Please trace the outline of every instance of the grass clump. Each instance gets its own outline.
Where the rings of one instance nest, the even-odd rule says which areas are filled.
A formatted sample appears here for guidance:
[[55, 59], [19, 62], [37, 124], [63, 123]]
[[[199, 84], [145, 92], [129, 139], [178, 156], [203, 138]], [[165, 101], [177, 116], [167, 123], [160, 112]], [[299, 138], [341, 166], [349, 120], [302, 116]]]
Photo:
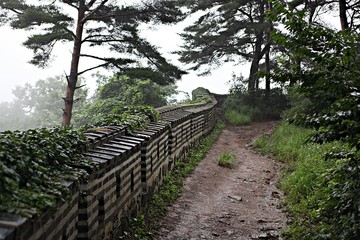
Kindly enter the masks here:
[[226, 111], [225, 114], [226, 119], [230, 122], [230, 124], [237, 126], [243, 125], [247, 125], [250, 124], [252, 118], [247, 115], [240, 113], [236, 111]]
[[137, 239], [142, 240], [153, 239], [153, 236], [159, 227], [159, 219], [167, 212], [167, 207], [179, 197], [182, 190], [183, 182], [187, 176], [191, 173], [211, 148], [213, 143], [217, 140], [221, 132], [226, 126], [219, 120], [216, 124], [215, 128], [210, 135], [203, 139], [201, 143], [197, 147], [192, 149], [183, 160], [176, 162], [176, 163], [170, 174], [165, 177], [162, 185], [157, 193], [153, 195], [150, 201], [143, 209], [137, 218], [133, 221], [129, 227], [130, 231], [123, 235], [120, 239]]
[[234, 154], [229, 152], [226, 152], [222, 154], [219, 159], [218, 164], [221, 166], [231, 168], [234, 166], [235, 162], [235, 156]]

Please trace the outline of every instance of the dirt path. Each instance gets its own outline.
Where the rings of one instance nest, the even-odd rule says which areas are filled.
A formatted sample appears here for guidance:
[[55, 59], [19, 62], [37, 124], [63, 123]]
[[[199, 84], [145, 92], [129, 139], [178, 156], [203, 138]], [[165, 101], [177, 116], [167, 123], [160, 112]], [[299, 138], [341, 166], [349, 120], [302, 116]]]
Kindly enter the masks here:
[[[177, 240], [216, 239], [222, 240], [235, 239], [241, 240], [250, 239], [279, 239], [279, 229], [285, 225], [286, 218], [279, 205], [279, 200], [283, 195], [275, 186], [278, 179], [278, 171], [275, 163], [267, 158], [259, 155], [248, 145], [255, 138], [262, 134], [269, 134], [275, 125], [275, 121], [265, 123], [256, 123], [250, 126], [242, 127], [227, 127], [222, 133], [210, 152], [185, 182], [182, 195], [169, 209], [168, 213], [162, 221], [162, 227], [156, 239], [161, 240], [169, 239]], [[232, 169], [220, 167], [217, 163], [220, 155], [226, 151], [234, 153], [237, 157], [236, 166]]]

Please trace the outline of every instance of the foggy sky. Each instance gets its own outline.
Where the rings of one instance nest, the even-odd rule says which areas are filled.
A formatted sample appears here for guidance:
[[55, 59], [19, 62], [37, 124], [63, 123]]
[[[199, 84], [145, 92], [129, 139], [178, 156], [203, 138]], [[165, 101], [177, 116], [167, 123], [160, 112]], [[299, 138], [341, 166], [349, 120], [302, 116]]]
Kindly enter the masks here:
[[[56, 44], [53, 53], [53, 58], [49, 67], [42, 69], [28, 63], [32, 57], [32, 51], [21, 45], [32, 32], [21, 30], [14, 30], [9, 27], [0, 27], [1, 38], [0, 39], [0, 101], [10, 101], [12, 98], [12, 91], [16, 85], [23, 85], [27, 82], [34, 83], [38, 80], [65, 74], [69, 72], [71, 56], [72, 43], [64, 45]], [[198, 77], [195, 72], [191, 72], [187, 75], [183, 76], [182, 80], [177, 82], [179, 90], [191, 93], [192, 90], [198, 87], [204, 87], [215, 93], [227, 93], [229, 87], [226, 83], [230, 80], [233, 72], [238, 75], [241, 71], [247, 77], [248, 67], [240, 66], [233, 66], [233, 63], [229, 63], [216, 70], [210, 76]], [[164, 54], [163, 56], [168, 59], [174, 64], [184, 69], [187, 67], [177, 61], [177, 56], [170, 53], [179, 49], [181, 42], [181, 38], [177, 33], [181, 31], [185, 26], [192, 23], [188, 21], [177, 26], [160, 26], [153, 28], [144, 28], [144, 33], [150, 43], [154, 44], [160, 48], [160, 52]], [[87, 86], [94, 90], [95, 84], [94, 79], [90, 79], [91, 73], [95, 73], [97, 69], [84, 76], [87, 80]], [[89, 67], [96, 65], [96, 63], [90, 63], [88, 59], [83, 59], [80, 59], [80, 70]]]

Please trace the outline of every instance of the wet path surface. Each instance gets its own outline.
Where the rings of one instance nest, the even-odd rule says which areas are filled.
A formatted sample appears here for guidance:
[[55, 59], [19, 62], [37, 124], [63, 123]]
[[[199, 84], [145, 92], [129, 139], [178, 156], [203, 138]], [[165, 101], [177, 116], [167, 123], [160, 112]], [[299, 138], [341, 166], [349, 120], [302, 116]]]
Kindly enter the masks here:
[[[235, 127], [228, 126], [221, 134], [206, 157], [185, 182], [181, 197], [170, 207], [168, 213], [161, 222], [162, 227], [156, 239], [161, 240], [182, 240], [215, 239], [223, 240], [234, 239], [280, 239], [279, 232], [286, 222], [286, 215], [280, 207], [282, 194], [276, 187], [279, 173], [278, 168], [274, 161], [266, 157], [260, 155], [248, 145], [261, 134], [270, 134], [277, 122], [267, 122], [265, 123], [255, 123], [249, 126]], [[218, 166], [219, 157], [225, 152], [230, 152], [236, 155], [236, 165], [231, 169]]]

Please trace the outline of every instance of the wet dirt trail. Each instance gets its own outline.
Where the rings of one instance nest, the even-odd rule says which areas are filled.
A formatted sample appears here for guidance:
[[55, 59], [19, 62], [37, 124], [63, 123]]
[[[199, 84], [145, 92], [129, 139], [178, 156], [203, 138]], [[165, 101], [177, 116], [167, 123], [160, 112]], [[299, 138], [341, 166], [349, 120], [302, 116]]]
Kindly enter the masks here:
[[[242, 240], [253, 239], [280, 239], [279, 234], [280, 229], [286, 225], [286, 216], [279, 204], [283, 194], [276, 188], [279, 172], [276, 163], [272, 160], [259, 154], [248, 145], [261, 134], [270, 134], [277, 122], [265, 122], [263, 123], [255, 123], [249, 126], [235, 127], [229, 126], [223, 130], [219, 138], [215, 143], [205, 158], [190, 176], [186, 179], [181, 196], [173, 205], [169, 207], [167, 215], [161, 221], [161, 230], [155, 239], [162, 240], [182, 240], [215, 239], [223, 240], [234, 239]], [[236, 165], [231, 169], [218, 166], [218, 158], [225, 152], [230, 152], [236, 155]]]

